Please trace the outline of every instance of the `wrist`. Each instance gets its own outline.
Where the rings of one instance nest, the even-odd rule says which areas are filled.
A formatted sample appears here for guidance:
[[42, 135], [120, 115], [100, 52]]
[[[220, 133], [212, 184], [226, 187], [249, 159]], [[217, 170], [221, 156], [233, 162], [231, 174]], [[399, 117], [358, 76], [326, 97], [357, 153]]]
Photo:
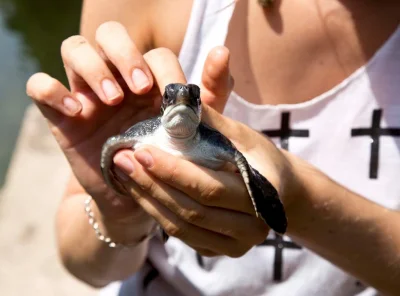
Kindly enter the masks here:
[[287, 174], [283, 200], [286, 213], [288, 220], [288, 228], [287, 233], [290, 235], [297, 235], [301, 233], [307, 232], [310, 226], [317, 218], [313, 217], [315, 208], [321, 207], [318, 198], [320, 192], [324, 192], [324, 187], [329, 187], [328, 183], [332, 183], [329, 178], [316, 168], [310, 164], [294, 155], [286, 151], [282, 151], [288, 161], [290, 173]]
[[[145, 241], [152, 236], [153, 236], [156, 230], [156, 222], [146, 213], [142, 210], [135, 211], [130, 215], [126, 216], [123, 218], [117, 218], [104, 215], [93, 200], [91, 203], [89, 198], [85, 203], [85, 210], [88, 216], [89, 222], [96, 233], [98, 238], [111, 246], [109, 247], [122, 246], [133, 247]], [[91, 212], [87, 212], [89, 208]]]

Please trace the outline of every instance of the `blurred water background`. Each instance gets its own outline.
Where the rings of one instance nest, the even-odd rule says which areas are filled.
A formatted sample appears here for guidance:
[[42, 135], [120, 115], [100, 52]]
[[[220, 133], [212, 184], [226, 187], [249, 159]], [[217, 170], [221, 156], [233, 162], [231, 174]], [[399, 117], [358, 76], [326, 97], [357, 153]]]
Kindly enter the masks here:
[[79, 32], [79, 23], [82, 0], [57, 1], [51, 0], [0, 0], [0, 295], [15, 296], [25, 295], [58, 296], [80, 295], [91, 296], [96, 295], [97, 291], [71, 276], [63, 267], [59, 259], [54, 225], [56, 213], [69, 172], [66, 160], [48, 129], [45, 121], [25, 93], [27, 79], [34, 73], [40, 71], [47, 73], [67, 84], [60, 55], [60, 45], [64, 39]]
[[30, 102], [25, 93], [25, 84], [30, 75], [38, 71], [43, 71], [65, 82], [65, 77], [60, 56], [60, 43], [67, 37], [78, 33], [81, 4], [81, 0], [58, 1], [50, 0], [0, 0], [0, 189], [4, 182], [7, 170], [15, 145], [24, 111]]

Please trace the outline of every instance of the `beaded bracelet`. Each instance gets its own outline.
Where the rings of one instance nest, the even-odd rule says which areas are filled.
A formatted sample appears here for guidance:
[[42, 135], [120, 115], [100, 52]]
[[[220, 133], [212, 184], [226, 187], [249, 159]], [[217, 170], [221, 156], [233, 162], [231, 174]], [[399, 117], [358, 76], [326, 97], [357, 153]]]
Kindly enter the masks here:
[[138, 245], [144, 241], [151, 238], [156, 235], [159, 231], [160, 227], [156, 224], [152, 230], [151, 230], [149, 234], [143, 236], [138, 240], [132, 243], [128, 244], [124, 244], [116, 242], [115, 242], [109, 237], [105, 235], [100, 231], [98, 222], [96, 221], [94, 213], [92, 210], [90, 204], [91, 206], [92, 197], [88, 197], [84, 202], [84, 209], [87, 216], [88, 216], [89, 222], [95, 232], [97, 238], [101, 241], [105, 243], [111, 248], [130, 248], [134, 247]]

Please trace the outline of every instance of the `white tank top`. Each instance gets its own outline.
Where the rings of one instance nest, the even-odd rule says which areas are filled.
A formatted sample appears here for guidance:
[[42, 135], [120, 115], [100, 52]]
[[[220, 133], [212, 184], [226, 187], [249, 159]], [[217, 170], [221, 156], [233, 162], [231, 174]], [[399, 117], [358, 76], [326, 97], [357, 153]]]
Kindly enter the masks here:
[[[278, 146], [285, 148], [316, 166], [336, 181], [367, 198], [392, 209], [400, 209], [400, 29], [399, 27], [367, 64], [356, 71], [352, 75], [329, 91], [307, 102], [288, 105], [256, 105], [248, 102], [235, 93], [230, 95], [224, 114], [270, 136]], [[255, 247], [242, 257], [235, 259], [226, 257], [204, 258], [197, 256], [195, 251], [177, 239], [171, 237], [164, 246], [155, 238], [150, 243], [148, 261], [139, 273], [122, 283], [115, 283], [104, 289], [104, 295], [220, 295], [317, 296], [361, 296], [380, 295], [374, 289], [366, 287], [359, 281], [312, 252], [298, 245], [285, 236], [282, 242], [271, 232], [263, 245]], [[235, 6], [232, 0], [195, 0], [186, 34], [179, 58], [189, 83], [200, 83], [201, 75], [206, 56], [213, 47], [224, 44], [230, 20]]]

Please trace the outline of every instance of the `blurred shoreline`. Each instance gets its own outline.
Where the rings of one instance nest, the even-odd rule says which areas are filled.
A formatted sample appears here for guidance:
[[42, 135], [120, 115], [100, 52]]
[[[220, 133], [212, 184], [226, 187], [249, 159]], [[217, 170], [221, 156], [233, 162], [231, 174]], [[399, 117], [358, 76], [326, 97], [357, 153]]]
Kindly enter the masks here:
[[0, 140], [0, 187], [1, 187], [12, 156], [24, 113], [31, 101], [27, 97], [25, 91], [26, 80], [34, 73], [40, 71], [45, 72], [66, 84], [67, 82], [63, 65], [60, 54], [60, 46], [63, 40], [79, 32], [79, 28], [82, 0], [63, 1], [41, 0], [0, 0]]
[[27, 108], [13, 155], [10, 164], [4, 186], [0, 191], [0, 295], [14, 296], [25, 295], [39, 295], [43, 296], [58, 295], [96, 295], [97, 291], [72, 277], [61, 265], [57, 252], [54, 227], [54, 218], [68, 175], [68, 164], [49, 131], [47, 124], [35, 106], [31, 105]]
[[97, 291], [80, 282], [67, 273], [60, 263], [57, 252], [55, 236], [55, 213], [61, 198], [68, 172], [68, 165], [50, 133], [46, 122], [26, 95], [25, 90], [26, 81], [34, 73], [40, 71], [45, 72], [67, 85], [64, 68], [60, 55], [60, 46], [63, 40], [79, 32], [79, 28], [82, 0], [63, 1], [41, 0], [0, 0], [0, 221], [0, 295], [10, 296], [31, 295], [49, 296], [54, 295], [96, 295]]

